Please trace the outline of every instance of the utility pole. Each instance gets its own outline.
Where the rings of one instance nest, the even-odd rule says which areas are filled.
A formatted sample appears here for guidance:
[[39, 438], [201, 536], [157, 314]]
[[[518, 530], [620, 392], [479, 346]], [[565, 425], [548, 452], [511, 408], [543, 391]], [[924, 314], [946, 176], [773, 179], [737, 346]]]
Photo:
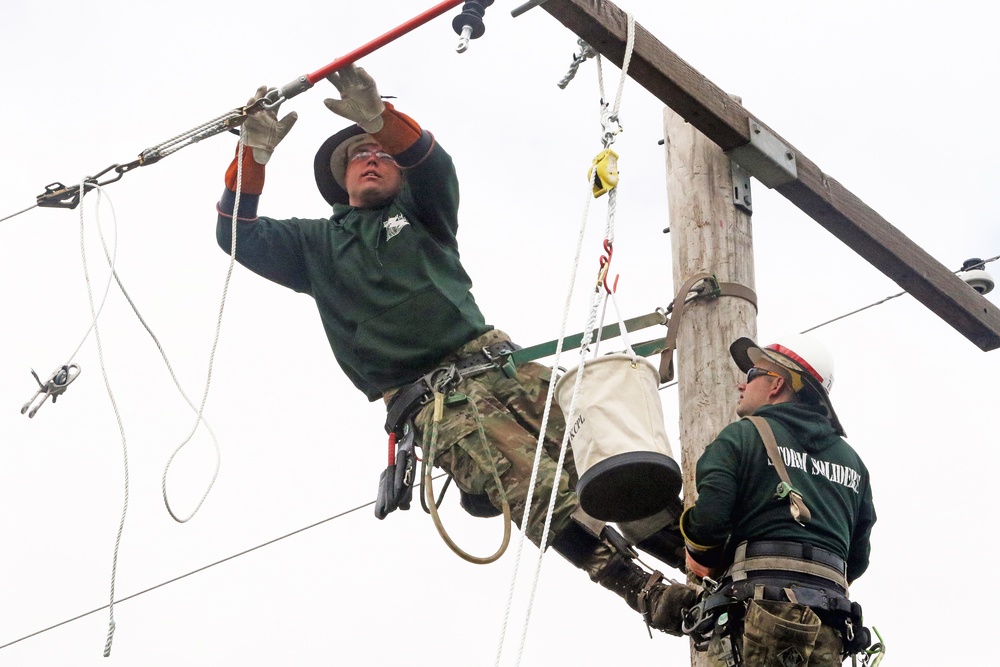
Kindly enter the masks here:
[[[692, 276], [699, 273], [713, 274], [720, 282], [738, 284], [754, 290], [754, 270], [750, 212], [734, 204], [734, 192], [738, 192], [742, 206], [749, 208], [749, 191], [738, 171], [735, 184], [729, 159], [716, 144], [670, 109], [665, 107], [664, 117], [669, 215], [673, 265], [673, 283], [676, 291]], [[685, 506], [691, 506], [695, 499], [695, 466], [705, 448], [734, 417], [738, 371], [728, 352], [730, 343], [741, 335], [756, 339], [756, 306], [743, 298], [723, 296], [715, 299], [697, 299], [686, 306], [679, 321], [675, 364], [679, 387], [680, 440]], [[691, 664], [695, 667], [707, 665], [706, 654], [692, 651]]]
[[[628, 75], [679, 114], [744, 166], [757, 180], [782, 195], [984, 351], [1000, 349], [1000, 310], [862, 201], [792, 145], [654, 37], [640, 25], [636, 23], [634, 49]], [[623, 60], [627, 34], [625, 13], [609, 0], [547, 0], [541, 7], [602, 55], [621, 67]]]

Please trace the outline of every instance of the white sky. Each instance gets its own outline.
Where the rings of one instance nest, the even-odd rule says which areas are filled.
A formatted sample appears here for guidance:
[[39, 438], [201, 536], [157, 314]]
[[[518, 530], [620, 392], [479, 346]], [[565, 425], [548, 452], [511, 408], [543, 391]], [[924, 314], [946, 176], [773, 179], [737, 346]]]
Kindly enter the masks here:
[[[964, 0], [920, 8], [908, 2], [657, 2], [620, 3], [647, 29], [947, 266], [1000, 254], [995, 195], [1000, 137], [988, 129], [997, 108], [998, 9]], [[368, 403], [338, 371], [310, 301], [237, 268], [229, 294], [207, 411], [222, 446], [222, 474], [199, 515], [185, 526], [174, 523], [163, 507], [159, 484], [167, 458], [191, 428], [192, 414], [173, 386], [154, 346], [118, 292], [112, 291], [100, 322], [108, 373], [125, 424], [132, 496], [118, 566], [118, 598], [142, 590], [373, 500], [385, 453], [381, 405]], [[418, 507], [377, 522], [368, 507], [118, 605], [112, 658], [102, 659], [108, 612], [102, 611], [0, 650], [0, 665], [493, 664], [515, 552], [490, 567], [472, 566], [452, 555]], [[0, 32], [5, 91], [0, 217], [29, 206], [48, 183], [78, 181], [244, 102], [259, 84], [279, 85], [317, 69], [433, 4], [400, 0], [353, 2], [34, 2], [7, 0]], [[817, 331], [838, 358], [834, 404], [872, 474], [878, 513], [871, 569], [851, 591], [888, 643], [890, 664], [962, 664], [976, 651], [952, 625], [993, 615], [977, 577], [994, 544], [990, 503], [998, 462], [995, 411], [1000, 352], [984, 353], [912, 298], [905, 296]], [[512, 20], [506, 0], [487, 10], [487, 34], [458, 56], [448, 14], [362, 61], [384, 93], [431, 131], [455, 157], [463, 188], [460, 242], [486, 318], [525, 345], [556, 338], [591, 159], [600, 148], [595, 65], [590, 60], [565, 92], [556, 87], [577, 48], [576, 38], [541, 9]], [[56, 405], [46, 404], [32, 421], [17, 412], [35, 389], [29, 368], [45, 375], [67, 360], [91, 320], [80, 258], [79, 211], [37, 209], [0, 224], [0, 533], [4, 535], [0, 646], [107, 603], [112, 551], [123, 495], [122, 447], [91, 337], [76, 359], [84, 373]], [[236, 138], [221, 135], [133, 173], [106, 189], [118, 216], [117, 270], [193, 398], [201, 395], [227, 261], [214, 242], [215, 207]], [[782, 197], [753, 182], [756, 266], [762, 340], [810, 327], [900, 290]], [[687, 641], [647, 633], [636, 614], [556, 556], [545, 559], [522, 664], [687, 663]], [[622, 104], [621, 175], [615, 261], [626, 316], [646, 313], [672, 299], [660, 102], [630, 81]], [[334, 91], [325, 83], [287, 103], [301, 118], [270, 163], [261, 212], [278, 216], [321, 217], [328, 213], [312, 182], [312, 155], [321, 141], [344, 124], [321, 104]], [[182, 514], [197, 501], [212, 470], [212, 443], [202, 429], [171, 469], [170, 496]], [[452, 534], [471, 552], [491, 552], [500, 539], [501, 522], [466, 519], [452, 493], [443, 515]], [[536, 550], [527, 544], [502, 664], [514, 664]], [[602, 199], [593, 209], [580, 280], [591, 282], [604, 223]], [[98, 293], [106, 280], [90, 203], [86, 222], [90, 271]], [[660, 392], [677, 452], [676, 389]], [[582, 296], [574, 310], [573, 331], [586, 319]], [[605, 63], [606, 86], [613, 91], [619, 71]]]

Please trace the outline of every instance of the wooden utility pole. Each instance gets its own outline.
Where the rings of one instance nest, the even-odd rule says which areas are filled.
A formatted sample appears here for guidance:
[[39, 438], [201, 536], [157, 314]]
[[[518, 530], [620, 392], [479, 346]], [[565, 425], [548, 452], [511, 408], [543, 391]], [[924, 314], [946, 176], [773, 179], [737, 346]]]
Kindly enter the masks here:
[[[730, 160], [717, 145], [668, 107], [664, 112], [668, 198], [673, 267], [673, 284], [677, 290], [692, 276], [701, 273], [713, 274], [721, 282], [738, 284], [754, 290], [754, 272], [751, 219], [748, 212], [734, 204], [734, 185]], [[685, 505], [690, 506], [695, 500], [695, 466], [705, 448], [734, 417], [738, 371], [728, 352], [730, 343], [741, 335], [756, 339], [756, 307], [744, 298], [722, 296], [716, 299], [697, 299], [686, 306], [678, 322], [676, 365], [679, 393], [680, 439]], [[695, 667], [707, 665], [705, 653], [691, 652], [691, 664]]]
[[[628, 73], [636, 81], [738, 161], [759, 180], [781, 194], [984, 351], [1000, 348], [1000, 310], [859, 199], [788, 142], [640, 26], [636, 24], [634, 50]], [[548, 0], [540, 6], [602, 55], [622, 66], [627, 32], [626, 14], [609, 0]]]

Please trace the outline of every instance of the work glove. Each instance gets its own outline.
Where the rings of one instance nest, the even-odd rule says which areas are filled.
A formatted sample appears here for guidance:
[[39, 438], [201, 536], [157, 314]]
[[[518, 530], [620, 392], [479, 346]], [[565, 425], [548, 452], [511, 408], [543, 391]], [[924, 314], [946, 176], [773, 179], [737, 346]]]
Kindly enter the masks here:
[[[250, 112], [242, 127], [241, 132], [245, 145], [251, 148], [254, 160], [259, 164], [264, 165], [268, 162], [276, 146], [289, 132], [297, 120], [297, 112], [290, 112], [279, 121], [276, 114], [281, 104], [268, 108], [260, 107]], [[268, 86], [260, 86], [255, 94], [248, 102], [248, 106], [252, 105], [267, 94]]]
[[356, 67], [352, 64], [327, 76], [328, 80], [334, 85], [340, 94], [341, 99], [325, 99], [324, 103], [331, 111], [358, 124], [366, 133], [373, 133], [382, 129], [383, 123], [381, 115], [385, 107], [372, 77], [362, 68]]

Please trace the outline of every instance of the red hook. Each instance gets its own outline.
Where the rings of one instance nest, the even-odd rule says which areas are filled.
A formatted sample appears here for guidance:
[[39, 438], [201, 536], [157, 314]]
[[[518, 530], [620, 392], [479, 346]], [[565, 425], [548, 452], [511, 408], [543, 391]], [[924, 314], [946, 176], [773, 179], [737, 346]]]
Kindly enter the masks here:
[[607, 276], [613, 254], [613, 247], [612, 243], [609, 239], [605, 239], [602, 244], [607, 255], [602, 255], [600, 259], [600, 267], [598, 279], [598, 286], [603, 285], [609, 295], [615, 293], [617, 289], [618, 280], [620, 275], [616, 273], [613, 284], [610, 288], [607, 281]]

